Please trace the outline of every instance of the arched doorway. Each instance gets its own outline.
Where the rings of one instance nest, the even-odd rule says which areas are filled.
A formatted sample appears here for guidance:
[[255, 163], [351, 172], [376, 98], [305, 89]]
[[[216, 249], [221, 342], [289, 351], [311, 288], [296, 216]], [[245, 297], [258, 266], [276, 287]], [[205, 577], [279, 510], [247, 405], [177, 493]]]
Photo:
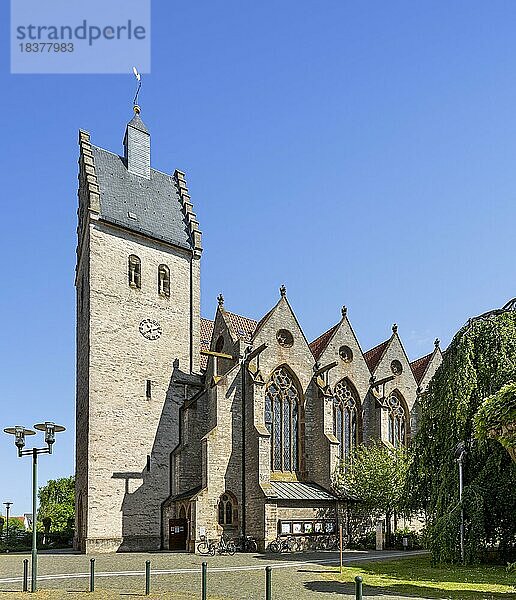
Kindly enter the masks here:
[[178, 518], [174, 519], [169, 519], [169, 550], [183, 551], [187, 549], [188, 525], [187, 513], [184, 504], [181, 504], [177, 513]]

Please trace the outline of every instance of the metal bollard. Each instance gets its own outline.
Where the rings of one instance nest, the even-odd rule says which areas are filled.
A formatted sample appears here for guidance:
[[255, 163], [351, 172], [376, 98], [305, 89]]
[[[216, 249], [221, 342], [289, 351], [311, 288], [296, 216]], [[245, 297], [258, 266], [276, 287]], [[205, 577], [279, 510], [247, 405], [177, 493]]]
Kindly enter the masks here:
[[266, 600], [272, 600], [272, 588], [271, 581], [272, 567], [268, 565], [265, 569], [266, 573], [266, 594], [265, 596]]
[[207, 600], [207, 562], [203, 562], [202, 565], [202, 600]]
[[150, 560], [146, 560], [145, 579], [145, 595], [149, 595], [150, 591]]
[[355, 596], [356, 600], [362, 600], [362, 584], [363, 580], [361, 576], [356, 576], [355, 579]]
[[29, 562], [28, 559], [24, 559], [23, 564], [23, 591], [26, 592], [28, 591], [28, 566]]
[[95, 558], [91, 558], [90, 561], [90, 571], [89, 588], [89, 592], [94, 592], [95, 586], [94, 580], [95, 574]]

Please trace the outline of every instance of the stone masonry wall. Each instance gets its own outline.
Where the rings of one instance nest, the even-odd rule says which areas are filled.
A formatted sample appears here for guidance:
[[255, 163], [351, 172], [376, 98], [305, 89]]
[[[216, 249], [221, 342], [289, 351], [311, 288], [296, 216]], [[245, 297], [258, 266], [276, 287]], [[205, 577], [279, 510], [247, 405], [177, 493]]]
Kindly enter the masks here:
[[[91, 225], [90, 272], [91, 295], [90, 318], [90, 360], [88, 434], [88, 523], [86, 551], [141, 549], [159, 549], [161, 542], [161, 503], [169, 496], [169, 454], [178, 441], [178, 402], [171, 395], [171, 376], [174, 360], [179, 359], [179, 369], [190, 370], [190, 254], [186, 252], [98, 222]], [[157, 271], [159, 263], [168, 265], [171, 273], [171, 298], [160, 297], [157, 288]], [[128, 257], [132, 253], [141, 259], [141, 290], [128, 286]], [[140, 335], [139, 326], [144, 318], [159, 321], [163, 332], [159, 339], [149, 340]], [[151, 380], [151, 399], [146, 398], [147, 380]], [[193, 281], [198, 296], [199, 280]]]

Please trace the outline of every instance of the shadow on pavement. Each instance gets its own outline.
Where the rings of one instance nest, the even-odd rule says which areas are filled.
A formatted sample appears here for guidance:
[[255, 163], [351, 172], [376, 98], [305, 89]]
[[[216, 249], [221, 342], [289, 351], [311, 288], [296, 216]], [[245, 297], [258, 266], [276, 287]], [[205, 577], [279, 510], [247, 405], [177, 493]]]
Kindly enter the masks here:
[[[387, 597], [398, 598], [427, 599], [467, 600], [507, 600], [515, 595], [504, 593], [494, 593], [475, 591], [447, 590], [443, 589], [403, 584], [395, 585], [391, 587], [378, 587], [364, 584], [363, 591], [364, 598], [383, 598]], [[317, 592], [328, 594], [349, 595], [354, 597], [355, 593], [355, 587], [353, 582], [340, 582], [336, 580], [317, 580], [304, 583], [304, 587], [311, 592]]]

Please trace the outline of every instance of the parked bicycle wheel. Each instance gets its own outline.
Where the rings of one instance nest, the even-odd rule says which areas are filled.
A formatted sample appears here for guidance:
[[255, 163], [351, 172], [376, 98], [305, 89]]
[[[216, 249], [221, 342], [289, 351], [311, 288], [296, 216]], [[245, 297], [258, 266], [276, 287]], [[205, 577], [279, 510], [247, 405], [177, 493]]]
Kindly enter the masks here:
[[208, 547], [208, 554], [211, 556], [215, 556], [216, 552], [217, 549], [215, 544], [214, 543], [210, 543]]
[[271, 553], [279, 553], [280, 551], [280, 547], [278, 542], [277, 541], [273, 541], [269, 544], [268, 549]]
[[226, 549], [227, 553], [231, 556], [233, 556], [234, 555], [236, 551], [236, 546], [235, 544], [231, 539], [228, 543], [227, 541]]
[[197, 548], [198, 553], [202, 555], [208, 555], [209, 553], [209, 545], [206, 539], [205, 539], [198, 543]]
[[253, 553], [258, 551], [258, 547], [256, 541], [253, 539], [248, 539], [246, 542], [246, 550], [247, 552], [251, 552]]

